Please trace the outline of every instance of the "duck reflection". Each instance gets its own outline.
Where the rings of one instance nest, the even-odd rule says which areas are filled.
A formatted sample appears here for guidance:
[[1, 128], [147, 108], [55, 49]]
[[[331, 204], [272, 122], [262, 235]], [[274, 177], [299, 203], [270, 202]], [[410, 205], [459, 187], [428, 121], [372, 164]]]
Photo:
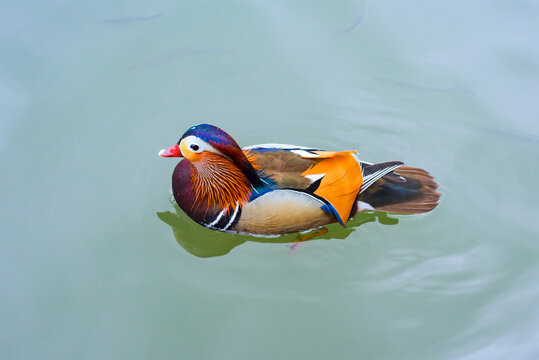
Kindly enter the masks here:
[[344, 239], [350, 235], [356, 228], [364, 224], [377, 221], [382, 224], [387, 225], [394, 225], [398, 224], [399, 219], [390, 217], [387, 213], [373, 211], [357, 214], [347, 225], [347, 229], [337, 224], [330, 225], [320, 230], [314, 230], [313, 232], [304, 234], [291, 234], [274, 237], [259, 237], [237, 234], [231, 234], [207, 229], [191, 220], [174, 202], [174, 211], [157, 212], [158, 218], [171, 227], [175, 238], [179, 245], [192, 255], [203, 258], [221, 256], [228, 254], [232, 249], [248, 241], [264, 243], [287, 244], [290, 252], [294, 252], [303, 244], [307, 241], [323, 239]]

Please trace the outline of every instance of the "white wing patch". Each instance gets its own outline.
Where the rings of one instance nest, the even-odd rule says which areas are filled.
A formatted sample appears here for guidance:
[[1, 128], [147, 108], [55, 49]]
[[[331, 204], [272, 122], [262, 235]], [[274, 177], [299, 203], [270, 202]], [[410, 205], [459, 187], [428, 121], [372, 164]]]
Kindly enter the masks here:
[[314, 182], [320, 179], [326, 175], [327, 174], [324, 173], [320, 174], [311, 174], [303, 176], [309, 179], [313, 182]]
[[321, 156], [319, 155], [308, 151], [302, 150], [292, 150], [290, 151], [304, 158], [317, 158]]
[[267, 143], [265, 144], [259, 144], [248, 146], [243, 148], [243, 150], [258, 149], [258, 148], [267, 149], [281, 149], [288, 150], [292, 149], [313, 150], [318, 150], [318, 149], [301, 146], [286, 144], [271, 143]]

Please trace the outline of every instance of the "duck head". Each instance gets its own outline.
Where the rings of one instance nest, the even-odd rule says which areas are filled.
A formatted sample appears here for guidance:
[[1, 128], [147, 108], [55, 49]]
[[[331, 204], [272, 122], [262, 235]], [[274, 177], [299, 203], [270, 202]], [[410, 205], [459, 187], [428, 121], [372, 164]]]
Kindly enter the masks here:
[[[250, 196], [251, 189], [263, 188], [265, 184], [261, 180], [254, 166], [240, 147], [232, 137], [220, 128], [207, 124], [202, 124], [191, 127], [187, 130], [175, 145], [160, 151], [159, 155], [163, 157], [184, 157], [192, 166], [190, 173], [191, 183], [197, 200], [207, 199], [208, 203], [217, 202], [223, 208], [230, 206], [235, 207], [234, 200], [240, 204], [246, 202]], [[229, 192], [234, 196], [228, 197]]]
[[255, 169], [235, 140], [227, 133], [218, 127], [208, 124], [199, 124], [187, 130], [175, 145], [160, 151], [159, 155], [163, 157], [182, 157], [190, 161], [193, 165], [204, 164], [208, 161], [208, 157], [216, 159], [212, 154], [216, 155], [228, 160], [235, 166], [242, 171], [249, 180], [255, 187], [263, 185]]

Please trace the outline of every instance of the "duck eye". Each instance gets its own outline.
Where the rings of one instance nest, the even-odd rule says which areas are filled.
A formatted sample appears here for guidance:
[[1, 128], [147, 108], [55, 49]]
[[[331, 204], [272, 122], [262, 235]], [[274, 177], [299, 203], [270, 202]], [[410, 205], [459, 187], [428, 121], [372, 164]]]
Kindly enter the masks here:
[[193, 151], [195, 151], [199, 150], [199, 146], [195, 144], [191, 144], [190, 147]]

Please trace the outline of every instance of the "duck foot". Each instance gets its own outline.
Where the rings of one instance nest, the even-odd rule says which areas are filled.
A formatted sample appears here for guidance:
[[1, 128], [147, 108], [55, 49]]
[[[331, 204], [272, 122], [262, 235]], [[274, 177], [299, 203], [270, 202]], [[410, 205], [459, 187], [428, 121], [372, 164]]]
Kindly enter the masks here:
[[316, 237], [322, 235], [326, 234], [329, 230], [325, 227], [321, 228], [323, 229], [306, 234], [302, 235], [298, 235], [298, 236], [295, 240], [291, 242], [286, 245], [289, 249], [289, 254], [291, 254], [297, 251], [303, 244], [303, 243]]

